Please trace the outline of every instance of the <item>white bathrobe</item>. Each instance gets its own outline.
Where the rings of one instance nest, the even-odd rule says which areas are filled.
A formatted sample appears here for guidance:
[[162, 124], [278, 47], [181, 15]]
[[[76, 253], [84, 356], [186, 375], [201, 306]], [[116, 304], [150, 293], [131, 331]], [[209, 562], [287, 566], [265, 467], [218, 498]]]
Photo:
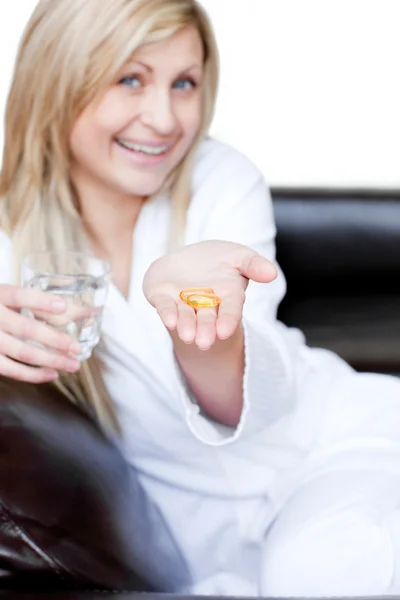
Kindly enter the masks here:
[[[107, 383], [123, 427], [121, 446], [129, 462], [139, 472], [141, 482], [163, 513], [176, 543], [188, 563], [189, 583], [175, 571], [159, 585], [168, 591], [231, 595], [340, 595], [400, 593], [400, 381], [393, 377], [371, 374], [357, 374], [332, 352], [308, 348], [301, 333], [276, 322], [276, 309], [286, 290], [282, 272], [272, 284], [249, 283], [244, 312], [246, 363], [244, 382], [244, 407], [239, 426], [234, 430], [216, 423], [203, 414], [187, 388], [175, 362], [170, 337], [153, 308], [146, 302], [142, 290], [142, 279], [151, 262], [166, 252], [170, 209], [169, 198], [161, 196], [144, 204], [134, 234], [131, 283], [128, 301], [111, 285], [103, 320], [103, 336], [106, 343]], [[262, 175], [242, 154], [214, 140], [206, 140], [200, 149], [193, 179], [193, 198], [188, 215], [186, 243], [210, 239], [230, 240], [250, 246], [275, 262], [275, 227], [271, 199]], [[0, 281], [10, 281], [12, 245], [3, 233], [0, 237]], [[163, 531], [156, 538], [145, 541], [157, 552], [163, 545]]]

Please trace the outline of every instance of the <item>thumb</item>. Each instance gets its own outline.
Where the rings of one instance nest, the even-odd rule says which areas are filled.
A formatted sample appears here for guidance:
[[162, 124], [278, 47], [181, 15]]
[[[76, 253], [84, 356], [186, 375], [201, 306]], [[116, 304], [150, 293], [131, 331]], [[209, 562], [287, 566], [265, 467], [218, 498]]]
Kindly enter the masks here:
[[245, 258], [239, 268], [240, 274], [250, 280], [262, 283], [268, 283], [276, 279], [278, 273], [276, 267], [268, 260], [260, 255], [256, 254], [255, 255]]

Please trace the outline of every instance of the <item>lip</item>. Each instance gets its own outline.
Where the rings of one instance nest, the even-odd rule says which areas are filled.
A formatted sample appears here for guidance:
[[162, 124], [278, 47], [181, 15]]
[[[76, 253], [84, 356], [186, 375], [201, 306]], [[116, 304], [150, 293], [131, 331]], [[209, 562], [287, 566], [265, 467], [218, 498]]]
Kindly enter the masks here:
[[[150, 167], [159, 165], [165, 161], [172, 147], [173, 146], [169, 146], [167, 150], [163, 153], [158, 155], [147, 155], [143, 153], [128, 149], [118, 143], [118, 140], [115, 140], [115, 145], [118, 151], [124, 155], [127, 159], [136, 164], [143, 167]], [[152, 146], [152, 147], [157, 146], [156, 147], [161, 145], [159, 144]], [[138, 142], [131, 142], [134, 143], [140, 143]], [[126, 139], [121, 141], [127, 141]], [[166, 146], [168, 144], [162, 144]]]

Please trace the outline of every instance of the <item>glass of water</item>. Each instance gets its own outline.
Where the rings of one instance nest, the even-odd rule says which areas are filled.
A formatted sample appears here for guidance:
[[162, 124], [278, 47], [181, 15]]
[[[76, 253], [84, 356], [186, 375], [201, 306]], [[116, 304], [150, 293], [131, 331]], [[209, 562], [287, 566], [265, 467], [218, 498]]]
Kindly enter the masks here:
[[24, 314], [32, 318], [45, 322], [59, 330], [67, 333], [77, 340], [81, 347], [81, 353], [76, 358], [81, 361], [88, 359], [91, 355], [94, 348], [99, 343], [102, 315], [111, 278], [111, 268], [108, 263], [85, 253], [69, 251], [65, 252], [37, 252], [28, 254], [23, 260], [22, 269], [23, 286], [34, 288], [60, 296], [65, 300], [67, 307], [66, 311], [59, 315], [40, 313], [25, 309]]

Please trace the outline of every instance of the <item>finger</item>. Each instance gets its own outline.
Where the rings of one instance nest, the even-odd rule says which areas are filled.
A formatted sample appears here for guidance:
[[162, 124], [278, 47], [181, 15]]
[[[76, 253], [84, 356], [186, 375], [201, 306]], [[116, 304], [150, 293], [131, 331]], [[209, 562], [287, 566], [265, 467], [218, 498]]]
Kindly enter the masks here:
[[177, 332], [180, 339], [186, 343], [193, 343], [196, 337], [197, 323], [196, 313], [195, 313], [194, 309], [187, 305], [185, 302], [182, 301], [178, 303], [178, 313]]
[[176, 328], [178, 319], [178, 311], [177, 306], [175, 300], [171, 296], [164, 294], [160, 294], [152, 299], [153, 306], [155, 307], [161, 319], [164, 324], [168, 329], [173, 330]]
[[44, 321], [49, 325], [56, 327], [63, 327], [72, 322], [77, 322], [94, 317], [99, 313], [101, 309], [97, 307], [91, 307], [69, 304], [66, 310], [60, 314], [51, 314], [40, 311], [32, 311], [35, 317], [40, 320]]
[[225, 297], [224, 297], [219, 307], [218, 316], [216, 327], [216, 332], [219, 339], [227, 339], [233, 335], [242, 318], [243, 306], [245, 298], [245, 293], [243, 290], [239, 290]]
[[202, 308], [197, 311], [197, 331], [195, 341], [196, 345], [202, 350], [207, 350], [213, 345], [216, 339], [216, 332], [217, 312], [217, 308]]
[[80, 346], [74, 338], [65, 333], [57, 331], [51, 327], [19, 314], [0, 306], [0, 330], [22, 339], [38, 342], [43, 345], [66, 353], [79, 354], [81, 350]]
[[54, 312], [56, 313], [63, 312], [67, 306], [65, 300], [59, 296], [33, 288], [28, 288], [6, 285], [0, 285], [0, 303], [6, 307], [17, 308], [27, 308], [33, 310], [42, 310], [45, 312]]
[[58, 378], [58, 373], [50, 369], [31, 367], [19, 364], [8, 358], [0, 355], [0, 374], [8, 378], [15, 380], [26, 382], [39, 384], [54, 381]]
[[80, 367], [80, 362], [76, 359], [60, 354], [52, 353], [31, 344], [29, 344], [0, 331], [0, 354], [16, 360], [19, 362], [29, 365], [44, 367], [57, 371], [76, 372]]
[[272, 281], [277, 277], [278, 273], [276, 268], [270, 261], [258, 254], [255, 254], [244, 259], [239, 269], [240, 273], [245, 277], [250, 280], [263, 283], [268, 283]]

